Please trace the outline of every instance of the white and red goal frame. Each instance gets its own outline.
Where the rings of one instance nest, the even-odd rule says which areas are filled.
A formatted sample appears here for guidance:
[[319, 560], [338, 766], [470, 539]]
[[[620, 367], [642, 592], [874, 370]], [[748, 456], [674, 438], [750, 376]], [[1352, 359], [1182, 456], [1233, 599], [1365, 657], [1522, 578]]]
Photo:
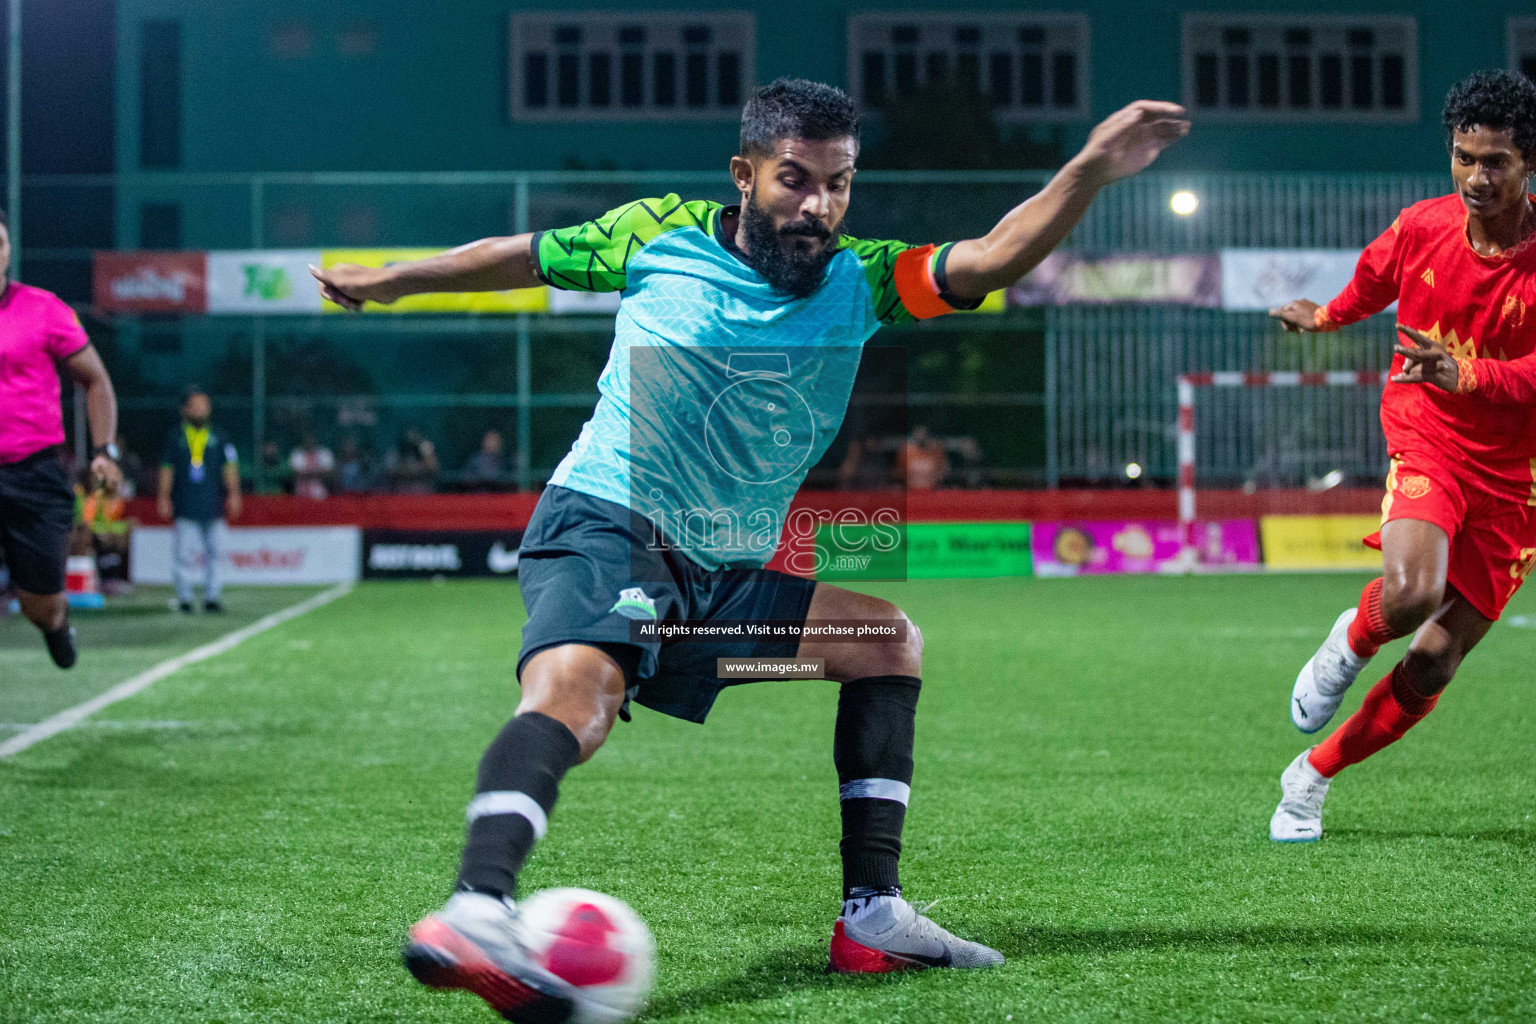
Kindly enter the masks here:
[[1196, 466], [1195, 401], [1197, 388], [1332, 387], [1354, 387], [1384, 384], [1389, 374], [1379, 371], [1347, 371], [1303, 372], [1297, 371], [1241, 372], [1222, 371], [1184, 374], [1177, 377], [1178, 418], [1177, 435], [1178, 513], [1183, 571], [1193, 571], [1197, 566], [1197, 550], [1195, 534], [1196, 508], [1195, 472]]

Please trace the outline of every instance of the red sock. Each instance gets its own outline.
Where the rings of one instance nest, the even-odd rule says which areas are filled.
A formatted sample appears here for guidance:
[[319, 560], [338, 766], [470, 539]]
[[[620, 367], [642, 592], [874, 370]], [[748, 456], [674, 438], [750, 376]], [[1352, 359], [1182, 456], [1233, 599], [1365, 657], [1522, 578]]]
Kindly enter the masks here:
[[1433, 709], [1440, 695], [1425, 696], [1412, 689], [1400, 663], [1369, 691], [1361, 707], [1332, 734], [1310, 752], [1308, 760], [1321, 775], [1330, 779], [1345, 767], [1360, 762], [1401, 737]]
[[1362, 592], [1356, 616], [1348, 628], [1348, 641], [1355, 654], [1364, 658], [1373, 657], [1382, 645], [1407, 634], [1398, 633], [1392, 630], [1385, 621], [1381, 607], [1381, 598], [1383, 587], [1383, 579], [1377, 578], [1367, 585]]

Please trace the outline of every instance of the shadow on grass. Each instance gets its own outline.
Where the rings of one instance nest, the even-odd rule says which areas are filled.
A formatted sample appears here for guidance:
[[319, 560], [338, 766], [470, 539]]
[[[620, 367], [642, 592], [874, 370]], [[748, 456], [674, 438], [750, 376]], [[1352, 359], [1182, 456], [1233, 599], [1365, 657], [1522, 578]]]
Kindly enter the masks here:
[[655, 999], [648, 1007], [642, 1019], [658, 1020], [716, 1009], [729, 1005], [780, 998], [788, 993], [806, 989], [828, 989], [855, 986], [891, 984], [892, 976], [853, 976], [828, 974], [828, 948], [824, 941], [785, 948], [764, 957], [736, 975], [718, 979], [703, 985]]
[[[1330, 949], [1349, 950], [1395, 946], [1417, 952], [1431, 946], [1464, 945], [1536, 954], [1536, 935], [1496, 936], [1485, 931], [1455, 930], [1425, 926], [1388, 928], [1359, 925], [1321, 926], [1264, 925], [1179, 928], [1141, 927], [1085, 929], [1039, 927], [1014, 924], [960, 928], [962, 934], [995, 944], [1013, 962], [1035, 958], [1067, 956], [1100, 956], [1162, 950], [1276, 950], [1291, 947], [1314, 956]], [[839, 976], [826, 973], [826, 944], [816, 943], [785, 948], [761, 959], [738, 974], [654, 1000], [643, 1019], [656, 1021], [717, 1010], [726, 1006], [780, 998], [795, 991], [893, 984], [892, 976]], [[971, 972], [954, 972], [957, 981]], [[924, 972], [928, 977], [947, 972]]]
[[1320, 926], [1265, 924], [1246, 926], [1207, 926], [1187, 928], [1141, 927], [1087, 929], [1066, 929], [1007, 924], [977, 933], [1011, 958], [1090, 954], [1095, 955], [1166, 949], [1196, 950], [1229, 948], [1264, 949], [1295, 947], [1312, 952], [1333, 947], [1351, 949], [1372, 946], [1401, 946], [1419, 951], [1430, 946], [1465, 945], [1536, 953], [1536, 935], [1501, 937], [1487, 932], [1418, 925], [1394, 928], [1363, 925]]
[[1370, 840], [1434, 839], [1455, 841], [1504, 843], [1522, 847], [1536, 847], [1536, 829], [1509, 828], [1459, 831], [1439, 831], [1423, 829], [1381, 829], [1359, 828], [1335, 829], [1330, 828], [1324, 838], [1352, 838]]

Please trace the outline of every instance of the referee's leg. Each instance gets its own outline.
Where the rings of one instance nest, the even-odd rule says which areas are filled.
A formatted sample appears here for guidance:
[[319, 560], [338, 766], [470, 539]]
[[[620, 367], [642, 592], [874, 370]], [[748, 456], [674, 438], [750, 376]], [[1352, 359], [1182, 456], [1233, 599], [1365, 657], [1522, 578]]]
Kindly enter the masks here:
[[73, 630], [69, 623], [67, 599], [64, 592], [66, 551], [73, 518], [73, 495], [58, 478], [67, 479], [63, 472], [47, 473], [29, 465], [22, 467], [8, 467], [0, 486], [0, 540], [24, 616], [42, 631], [51, 657], [60, 668], [71, 668], [77, 659]]

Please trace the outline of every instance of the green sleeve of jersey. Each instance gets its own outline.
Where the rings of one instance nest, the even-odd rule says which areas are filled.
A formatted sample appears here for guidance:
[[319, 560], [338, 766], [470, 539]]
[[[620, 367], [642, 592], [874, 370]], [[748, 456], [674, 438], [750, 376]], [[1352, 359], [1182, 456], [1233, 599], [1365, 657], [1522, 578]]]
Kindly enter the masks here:
[[[842, 246], [853, 250], [861, 260], [872, 297], [876, 316], [881, 324], [901, 324], [929, 318], [940, 312], [976, 308], [981, 300], [965, 300], [948, 293], [944, 268], [953, 242], [934, 245], [925, 259], [914, 256], [919, 262], [913, 266], [926, 266], [926, 271], [908, 275], [905, 280], [897, 274], [898, 256], [921, 247], [905, 242], [845, 238]], [[941, 303], [937, 307], [932, 303], [935, 298]]]
[[712, 217], [721, 205], [707, 201], [683, 201], [674, 193], [661, 198], [637, 200], [608, 212], [596, 219], [572, 227], [538, 232], [532, 242], [538, 276], [549, 286], [565, 290], [600, 292], [620, 291], [626, 287], [626, 271], [631, 256], [649, 242], [671, 230], [693, 226], [708, 233]]
[[915, 320], [903, 304], [898, 293], [895, 280], [896, 259], [899, 254], [916, 246], [901, 241], [855, 239], [844, 237], [842, 246], [853, 250], [861, 261], [872, 297], [876, 318], [883, 324], [909, 323]]

